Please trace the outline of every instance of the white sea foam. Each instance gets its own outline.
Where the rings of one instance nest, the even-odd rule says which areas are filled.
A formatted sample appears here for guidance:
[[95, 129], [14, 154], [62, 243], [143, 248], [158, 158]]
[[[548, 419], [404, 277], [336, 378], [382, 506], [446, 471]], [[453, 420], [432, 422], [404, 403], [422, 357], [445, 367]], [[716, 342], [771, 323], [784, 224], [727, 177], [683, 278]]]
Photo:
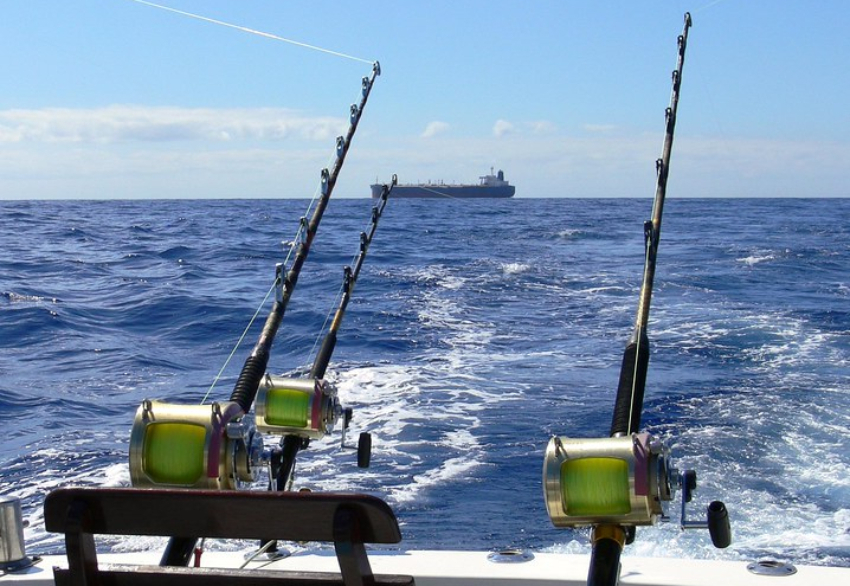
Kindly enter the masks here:
[[[421, 492], [457, 477], [480, 463], [480, 447], [473, 430], [481, 424], [475, 413], [481, 407], [480, 400], [495, 401], [494, 397], [483, 397], [472, 389], [457, 388], [457, 381], [446, 382], [452, 389], [433, 389], [445, 392], [445, 398], [437, 402], [429, 397], [429, 387], [433, 385], [433, 364], [422, 367], [371, 367], [351, 369], [341, 376], [339, 383], [340, 396], [357, 407], [355, 419], [359, 429], [368, 429], [373, 436], [373, 467], [368, 471], [357, 474], [358, 482], [383, 487], [392, 502], [407, 502], [420, 497]], [[419, 430], [440, 425], [441, 420], [448, 423], [445, 431], [424, 444]], [[306, 477], [310, 470], [319, 471], [323, 465], [313, 457], [310, 465], [301, 470]], [[435, 449], [445, 458], [434, 458]]]
[[57, 304], [59, 299], [42, 296], [21, 294], [13, 292], [9, 292], [5, 294], [10, 303], [33, 303], [38, 304], [42, 303]]
[[762, 254], [760, 255], [756, 254], [736, 259], [737, 262], [750, 266], [773, 260], [775, 260], [776, 256], [772, 254]]
[[584, 297], [595, 296], [599, 294], [617, 292], [626, 290], [620, 286], [597, 286], [595, 287], [581, 288], [573, 289], [572, 292], [574, 296]]
[[558, 232], [558, 236], [563, 239], [572, 239], [577, 237], [581, 235], [583, 231], [579, 229], [566, 229]]
[[425, 280], [429, 283], [412, 302], [418, 307], [419, 321], [427, 328], [440, 333], [439, 347], [424, 350], [420, 362], [403, 366], [373, 366], [347, 369], [338, 376], [339, 396], [356, 407], [355, 422], [358, 429], [369, 430], [373, 437], [373, 466], [368, 470], [329, 478], [327, 471], [336, 469], [330, 452], [312, 455], [309, 462], [299, 467], [302, 481], [320, 483], [324, 487], [339, 489], [363, 485], [378, 487], [390, 502], [398, 504], [419, 502], [429, 490], [466, 477], [470, 471], [482, 464], [484, 455], [475, 431], [481, 426], [480, 413], [496, 404], [516, 397], [517, 390], [495, 394], [484, 388], [473, 366], [493, 359], [487, 350], [494, 334], [494, 325], [476, 319], [474, 312], [464, 311], [451, 296], [468, 285], [468, 279], [453, 276], [443, 269], [428, 268], [417, 274], [417, 280]]
[[511, 263], [505, 263], [501, 265], [502, 272], [506, 275], [515, 275], [527, 272], [530, 270], [531, 266], [524, 263], [515, 262]]
[[121, 462], [107, 467], [103, 470], [102, 481], [101, 485], [108, 487], [123, 487], [130, 486], [130, 472], [128, 462]]

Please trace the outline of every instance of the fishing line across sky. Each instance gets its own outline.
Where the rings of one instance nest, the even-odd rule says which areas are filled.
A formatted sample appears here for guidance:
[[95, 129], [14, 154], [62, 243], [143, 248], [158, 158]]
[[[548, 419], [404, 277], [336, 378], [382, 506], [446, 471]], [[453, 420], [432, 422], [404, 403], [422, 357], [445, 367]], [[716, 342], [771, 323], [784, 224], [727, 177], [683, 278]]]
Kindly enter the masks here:
[[846, 75], [839, 73], [850, 54], [850, 3], [752, 0], [581, 3], [573, 1], [343, 2], [315, 1], [147, 0], [5, 0], [0, 28], [0, 75], [6, 82], [0, 96], [0, 195], [3, 199], [175, 197], [310, 197], [334, 149], [334, 137], [346, 130], [349, 104], [358, 100], [360, 79], [371, 72], [371, 60], [380, 60], [382, 69], [337, 189], [341, 197], [369, 197], [369, 184], [397, 173], [402, 182], [433, 180], [470, 182], [494, 167], [503, 169], [521, 197], [651, 197], [663, 135], [663, 119], [684, 11], [692, 11], [694, 22], [686, 61], [669, 190], [670, 197], [753, 196], [849, 196], [844, 174], [850, 166]]

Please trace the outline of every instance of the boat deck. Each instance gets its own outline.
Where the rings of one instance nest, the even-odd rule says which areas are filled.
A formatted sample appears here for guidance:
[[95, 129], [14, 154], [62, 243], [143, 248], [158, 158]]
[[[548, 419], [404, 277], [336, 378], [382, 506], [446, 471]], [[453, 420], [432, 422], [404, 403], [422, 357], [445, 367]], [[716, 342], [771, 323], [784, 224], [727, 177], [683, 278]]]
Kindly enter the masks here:
[[[487, 552], [447, 551], [386, 551], [370, 550], [369, 558], [376, 573], [414, 575], [417, 586], [482, 586], [491, 585], [566, 586], [586, 584], [589, 556], [551, 553], [535, 553], [531, 561], [500, 563], [489, 561]], [[844, 583], [848, 574], [847, 568], [808, 566], [798, 566], [796, 574], [777, 577], [751, 574], [745, 561], [690, 560], [686, 559], [623, 557], [620, 584], [640, 586], [716, 586], [725, 584], [739, 586], [768, 586], [773, 583], [783, 586], [818, 586]], [[248, 564], [247, 568], [274, 570], [338, 572], [336, 557], [331, 548], [324, 552], [298, 553], [275, 561], [257, 560]], [[19, 586], [53, 586], [52, 566], [68, 567], [64, 556], [46, 556], [39, 564], [22, 574], [10, 574], [0, 577], [0, 581]], [[104, 554], [98, 557], [102, 563], [158, 564], [161, 551], [142, 553]], [[236, 552], [207, 552], [202, 557], [204, 567], [239, 568], [244, 562], [244, 554]]]

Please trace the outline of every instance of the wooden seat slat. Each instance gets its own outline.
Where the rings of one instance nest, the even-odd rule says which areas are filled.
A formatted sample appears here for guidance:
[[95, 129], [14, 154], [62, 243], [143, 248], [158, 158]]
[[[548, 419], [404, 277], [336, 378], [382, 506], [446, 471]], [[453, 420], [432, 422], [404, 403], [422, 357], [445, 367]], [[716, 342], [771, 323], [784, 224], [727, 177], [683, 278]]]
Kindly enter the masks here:
[[364, 527], [363, 542], [388, 544], [401, 542], [401, 535], [394, 514], [385, 502], [373, 496], [358, 494], [185, 490], [177, 489], [123, 489], [119, 488], [77, 489], [54, 490], [45, 501], [46, 530], [65, 533], [66, 511], [71, 500], [80, 500], [88, 503], [93, 513], [91, 531], [95, 534], [172, 536], [246, 539], [259, 538], [257, 528], [275, 527], [275, 538], [296, 541], [333, 541], [333, 516], [341, 504], [356, 509], [357, 514], [368, 521]]
[[[365, 543], [396, 544], [402, 540], [398, 523], [390, 507], [378, 498], [361, 494], [225, 491], [162, 489], [72, 488], [55, 490], [45, 500], [45, 526], [48, 531], [65, 533], [69, 569], [53, 568], [57, 586], [209, 586], [322, 586], [413, 585], [411, 576], [373, 574], [364, 548]], [[334, 542], [341, 574], [154, 566], [122, 566], [102, 567], [98, 565], [94, 536], [99, 534], [248, 539], [276, 539], [288, 541]]]

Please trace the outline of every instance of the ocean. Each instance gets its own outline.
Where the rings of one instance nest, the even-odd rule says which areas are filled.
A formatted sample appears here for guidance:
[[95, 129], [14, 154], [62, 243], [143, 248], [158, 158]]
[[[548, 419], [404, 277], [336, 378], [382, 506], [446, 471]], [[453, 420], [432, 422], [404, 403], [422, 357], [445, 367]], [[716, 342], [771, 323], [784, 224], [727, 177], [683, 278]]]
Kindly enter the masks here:
[[[358, 490], [386, 498], [400, 518], [405, 547], [588, 552], [587, 531], [554, 529], [546, 516], [541, 481], [544, 448], [552, 434], [602, 438], [609, 430], [622, 351], [633, 328], [644, 255], [643, 222], [651, 216], [651, 199], [562, 199], [471, 200], [390, 200], [353, 294], [327, 376], [354, 412], [351, 433], [373, 433], [372, 467], [358, 470], [353, 452], [339, 449], [338, 432], [314, 443], [299, 456], [295, 486], [321, 490]], [[730, 512], [734, 543], [727, 551], [713, 549], [706, 531], [681, 532], [675, 522], [640, 529], [625, 555], [737, 559], [764, 557], [807, 563], [850, 566], [850, 230], [850, 199], [667, 199], [649, 329], [652, 347], [643, 424], [671, 448], [677, 468], [695, 468], [699, 479], [691, 516], [713, 499], [724, 500]], [[0, 454], [0, 493], [22, 498], [29, 554], [56, 552], [63, 548], [60, 536], [44, 532], [41, 506], [46, 492], [63, 485], [129, 486], [128, 441], [135, 410], [146, 397], [197, 404], [209, 390], [211, 400], [226, 400], [269, 308], [267, 304], [214, 389], [209, 388], [272, 284], [276, 262], [282, 262], [308, 204], [305, 200], [0, 202], [0, 412], [4, 430]], [[305, 372], [340, 291], [344, 265], [351, 263], [370, 218], [370, 199], [331, 201], [275, 342], [269, 370], [285, 375]], [[161, 547], [161, 543], [136, 541], [115, 547]], [[667, 510], [678, 521], [678, 499]]]

